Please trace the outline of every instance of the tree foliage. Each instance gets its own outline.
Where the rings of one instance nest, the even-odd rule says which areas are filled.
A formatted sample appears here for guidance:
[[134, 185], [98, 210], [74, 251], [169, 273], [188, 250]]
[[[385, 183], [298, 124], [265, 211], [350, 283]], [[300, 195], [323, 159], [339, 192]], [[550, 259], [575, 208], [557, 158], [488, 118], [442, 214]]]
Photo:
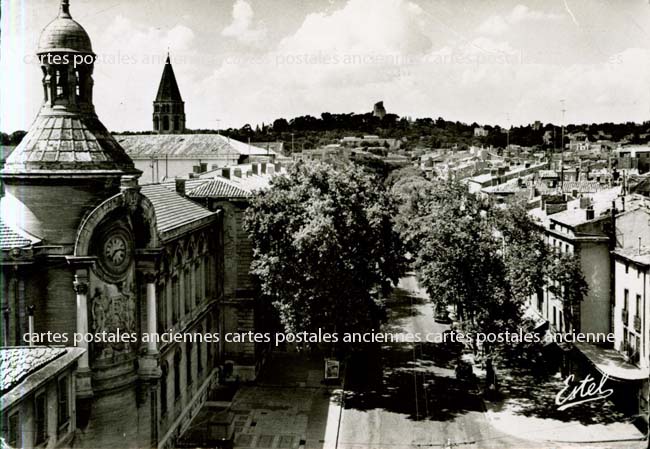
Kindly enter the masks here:
[[263, 295], [275, 304], [286, 330], [312, 332], [319, 328], [331, 332], [364, 331], [376, 326], [382, 313], [382, 297], [397, 281], [403, 270], [403, 251], [398, 234], [393, 229], [392, 216], [395, 210], [394, 202], [375, 178], [353, 164], [337, 168], [323, 164], [308, 165], [296, 164], [286, 177], [275, 177], [270, 188], [258, 194], [246, 212], [245, 227], [251, 236], [254, 250], [252, 271], [259, 279]]
[[530, 297], [537, 293], [545, 284], [570, 308], [579, 303], [586, 293], [586, 285], [576, 257], [572, 255], [559, 255], [551, 251], [542, 238], [542, 231], [537, 223], [533, 222], [523, 204], [510, 204], [505, 208], [469, 192], [464, 184], [452, 181], [435, 185], [427, 181], [419, 181], [412, 176], [396, 181], [391, 190], [400, 203], [397, 225], [407, 248], [413, 256], [413, 263], [422, 284], [434, 301], [444, 305], [453, 305], [467, 330], [485, 332], [516, 332], [523, 321], [523, 313]]

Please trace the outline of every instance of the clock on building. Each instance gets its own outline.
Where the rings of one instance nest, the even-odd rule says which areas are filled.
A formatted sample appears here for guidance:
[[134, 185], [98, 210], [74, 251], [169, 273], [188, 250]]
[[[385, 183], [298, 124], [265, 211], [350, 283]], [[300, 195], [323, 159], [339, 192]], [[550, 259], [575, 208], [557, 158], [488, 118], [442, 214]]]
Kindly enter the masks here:
[[117, 228], [104, 233], [100, 240], [100, 244], [98, 248], [98, 257], [99, 267], [102, 273], [110, 280], [117, 280], [123, 276], [128, 269], [131, 262], [133, 252], [130, 233], [126, 230], [121, 228]]

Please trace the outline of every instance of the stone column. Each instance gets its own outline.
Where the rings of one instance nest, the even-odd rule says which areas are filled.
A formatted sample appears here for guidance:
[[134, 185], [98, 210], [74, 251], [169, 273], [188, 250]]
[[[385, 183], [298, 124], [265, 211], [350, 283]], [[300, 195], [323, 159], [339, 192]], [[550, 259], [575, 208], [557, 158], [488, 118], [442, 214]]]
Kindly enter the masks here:
[[148, 340], [146, 344], [146, 354], [140, 357], [139, 364], [139, 375], [142, 379], [149, 380], [160, 378], [161, 373], [159, 362], [158, 345], [156, 340], [157, 326], [157, 314], [156, 285], [157, 273], [151, 268], [142, 271], [142, 278], [146, 285], [146, 308], [147, 320], [145, 332], [148, 334]]
[[[73, 284], [74, 290], [76, 294], [76, 333], [85, 334], [89, 332], [88, 319], [88, 312], [87, 297], [89, 288], [88, 285], [88, 269], [77, 269]], [[88, 344], [82, 340], [77, 346], [85, 350], [84, 354], [78, 359], [77, 378], [76, 392], [78, 397], [92, 397], [91, 372], [89, 364]]]
[[[144, 277], [146, 284], [146, 298], [147, 320], [147, 332], [151, 338], [157, 331], [157, 310], [156, 287], [156, 277], [154, 273], [145, 273]], [[147, 353], [151, 355], [157, 355], [158, 351], [156, 339], [150, 338], [147, 344]]]

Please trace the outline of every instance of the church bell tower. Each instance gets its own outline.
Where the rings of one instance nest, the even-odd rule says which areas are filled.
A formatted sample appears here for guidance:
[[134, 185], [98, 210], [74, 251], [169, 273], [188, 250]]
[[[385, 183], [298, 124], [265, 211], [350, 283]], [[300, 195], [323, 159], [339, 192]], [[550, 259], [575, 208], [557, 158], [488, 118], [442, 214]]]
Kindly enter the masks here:
[[155, 101], [154, 100], [153, 125], [154, 132], [161, 134], [177, 134], [184, 133], [186, 120], [185, 116], [184, 105], [177, 83], [171, 62], [168, 54]]

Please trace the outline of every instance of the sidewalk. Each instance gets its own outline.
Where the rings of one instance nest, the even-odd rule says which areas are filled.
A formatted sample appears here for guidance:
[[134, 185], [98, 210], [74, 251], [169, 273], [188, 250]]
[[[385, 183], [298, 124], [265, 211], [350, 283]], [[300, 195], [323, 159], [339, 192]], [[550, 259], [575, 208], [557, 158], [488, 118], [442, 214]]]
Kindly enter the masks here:
[[[635, 449], [648, 447], [643, 434], [632, 424], [627, 417], [616, 411], [610, 401], [603, 399], [575, 406], [560, 412], [555, 404], [555, 395], [565, 387], [559, 375], [542, 380], [536, 379], [529, 373], [520, 369], [505, 370], [501, 368], [499, 372], [500, 392], [500, 399], [493, 401], [485, 401], [487, 410], [486, 415], [494, 428], [515, 437], [535, 441], [545, 441], [570, 447], [599, 447]], [[478, 371], [483, 384], [484, 373]]]
[[334, 389], [320, 383], [323, 378], [323, 362], [321, 357], [310, 358], [307, 354], [285, 353], [276, 353], [267, 362], [255, 385], [242, 386], [234, 398], [231, 410], [235, 413], [235, 431], [234, 440], [235, 448], [288, 448], [323, 449], [331, 446], [325, 444], [326, 434], [333, 435], [337, 427], [339, 408], [336, 402], [330, 400]]

